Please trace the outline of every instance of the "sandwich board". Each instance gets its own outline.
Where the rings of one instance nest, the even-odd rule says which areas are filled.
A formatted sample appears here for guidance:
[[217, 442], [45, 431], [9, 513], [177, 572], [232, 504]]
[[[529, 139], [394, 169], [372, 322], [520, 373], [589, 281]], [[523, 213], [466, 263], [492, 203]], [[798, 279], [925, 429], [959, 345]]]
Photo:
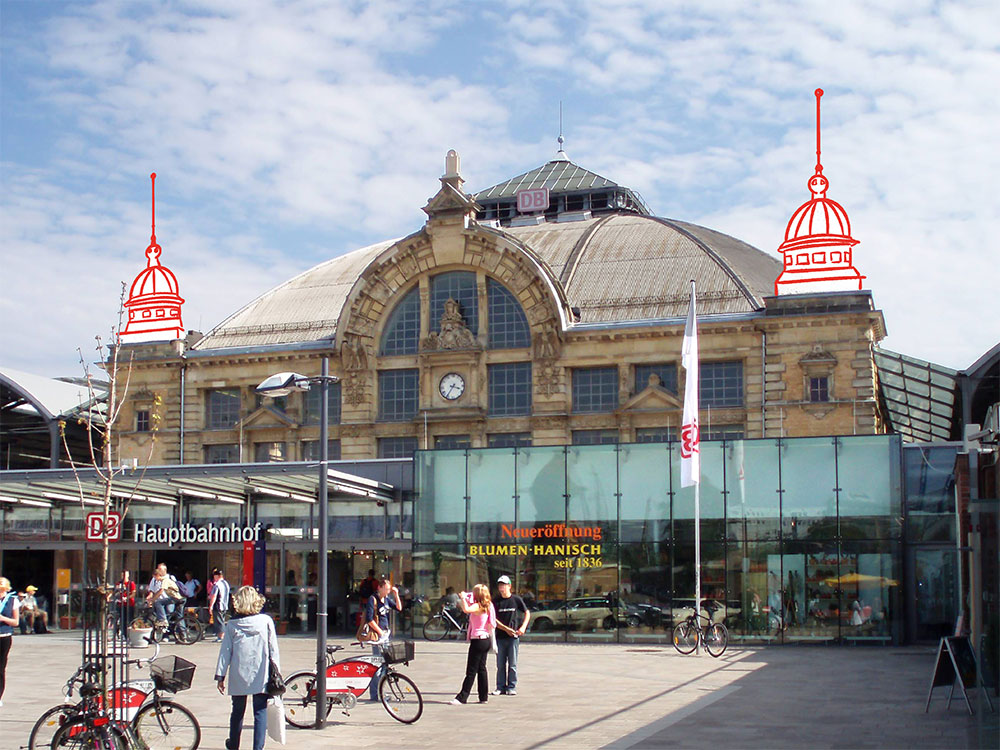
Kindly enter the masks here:
[[[941, 638], [936, 658], [934, 671], [925, 706], [925, 714], [928, 710], [933, 692], [936, 687], [950, 687], [947, 708], [949, 708], [953, 699], [956, 684], [958, 684], [970, 714], [975, 714], [966, 691], [977, 687], [977, 668], [975, 655], [969, 636], [954, 636]], [[993, 707], [987, 691], [984, 688], [983, 693], [992, 712]]]

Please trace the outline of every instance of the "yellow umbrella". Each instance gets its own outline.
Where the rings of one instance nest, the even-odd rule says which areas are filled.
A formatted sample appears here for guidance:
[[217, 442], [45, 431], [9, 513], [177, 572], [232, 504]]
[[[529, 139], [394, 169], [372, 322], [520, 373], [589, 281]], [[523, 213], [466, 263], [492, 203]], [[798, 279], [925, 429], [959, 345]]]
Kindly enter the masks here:
[[866, 584], [879, 584], [886, 587], [893, 586], [897, 586], [898, 582], [892, 579], [878, 576], [874, 576], [852, 572], [833, 578], [825, 579], [824, 583], [831, 585]]

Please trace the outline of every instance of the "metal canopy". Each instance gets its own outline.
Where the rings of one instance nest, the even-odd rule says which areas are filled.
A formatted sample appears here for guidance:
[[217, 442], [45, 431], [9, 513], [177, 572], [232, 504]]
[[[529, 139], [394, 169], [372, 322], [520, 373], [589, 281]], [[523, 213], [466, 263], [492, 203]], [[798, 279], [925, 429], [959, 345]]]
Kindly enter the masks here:
[[956, 390], [958, 379], [958, 371], [884, 349], [875, 349], [874, 356], [877, 369], [879, 387], [892, 430], [903, 436], [904, 440], [919, 442], [944, 441], [952, 439], [955, 424]]
[[[318, 496], [319, 474], [316, 462], [269, 463], [162, 466], [128, 469], [115, 477], [111, 493], [117, 501], [174, 505], [182, 498], [243, 505], [251, 497], [265, 498], [270, 502], [316, 503]], [[0, 471], [0, 502], [47, 507], [78, 503], [89, 505], [100, 504], [105, 485], [93, 468], [69, 470]], [[381, 505], [398, 499], [410, 461], [404, 459], [395, 461], [360, 461], [333, 462], [328, 471], [329, 499], [369, 499]], [[381, 481], [379, 477], [396, 479], [396, 484]]]

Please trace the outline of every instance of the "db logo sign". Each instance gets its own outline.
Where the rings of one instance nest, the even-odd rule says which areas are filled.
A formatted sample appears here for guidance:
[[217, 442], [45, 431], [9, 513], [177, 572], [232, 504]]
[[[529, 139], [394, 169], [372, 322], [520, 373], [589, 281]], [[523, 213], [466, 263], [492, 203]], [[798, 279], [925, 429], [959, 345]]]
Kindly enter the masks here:
[[[86, 516], [86, 539], [89, 541], [102, 541], [105, 532], [104, 513], [91, 513]], [[106, 532], [109, 541], [119, 541], [121, 534], [121, 515], [116, 512], [109, 512], [107, 522]]]
[[696, 420], [695, 422], [683, 425], [681, 432], [681, 456], [685, 459], [691, 458], [693, 454], [700, 452], [700, 429]]
[[519, 191], [517, 194], [517, 209], [519, 213], [528, 213], [544, 211], [548, 209], [549, 205], [549, 188], [539, 188]]

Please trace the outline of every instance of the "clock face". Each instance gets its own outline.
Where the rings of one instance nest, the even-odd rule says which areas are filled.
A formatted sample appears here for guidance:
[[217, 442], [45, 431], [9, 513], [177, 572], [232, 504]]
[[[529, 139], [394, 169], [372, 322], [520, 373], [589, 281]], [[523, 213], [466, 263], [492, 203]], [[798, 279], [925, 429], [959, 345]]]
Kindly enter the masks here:
[[441, 396], [447, 400], [456, 400], [461, 397], [464, 392], [466, 384], [464, 379], [459, 373], [448, 373], [441, 378], [439, 385], [439, 391]]

